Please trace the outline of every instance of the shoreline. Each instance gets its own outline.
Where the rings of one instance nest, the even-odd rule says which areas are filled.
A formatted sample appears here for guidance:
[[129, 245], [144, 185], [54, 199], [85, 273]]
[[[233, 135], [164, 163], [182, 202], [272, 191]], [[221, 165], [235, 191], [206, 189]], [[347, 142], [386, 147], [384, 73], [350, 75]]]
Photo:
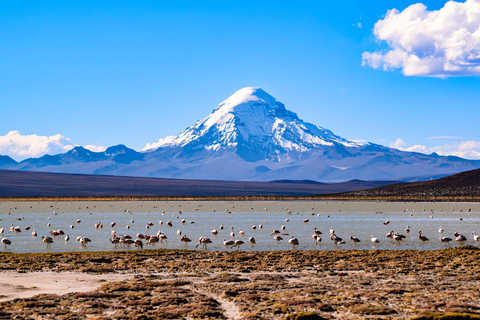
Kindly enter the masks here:
[[51, 201], [58, 201], [62, 202], [69, 201], [277, 201], [292, 201], [296, 200], [307, 201], [355, 201], [360, 202], [364, 201], [373, 202], [377, 201], [388, 202], [480, 202], [480, 195], [476, 196], [429, 196], [425, 197], [409, 196], [389, 196], [385, 197], [379, 196], [360, 196], [362, 197], [350, 196], [321, 195], [317, 196], [197, 196], [146, 196], [138, 197], [134, 196], [90, 197], [80, 197], [76, 196], [66, 197], [0, 197], [0, 202], [28, 202]]

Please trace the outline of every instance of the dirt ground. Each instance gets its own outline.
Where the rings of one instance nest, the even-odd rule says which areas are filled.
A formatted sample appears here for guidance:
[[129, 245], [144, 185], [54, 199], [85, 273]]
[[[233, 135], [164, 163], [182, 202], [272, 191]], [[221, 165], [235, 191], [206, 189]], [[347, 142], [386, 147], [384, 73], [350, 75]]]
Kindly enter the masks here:
[[33, 254], [0, 253], [0, 300], [0, 319], [261, 319], [480, 319], [480, 249], [469, 246], [430, 251], [409, 251], [387, 250], [365, 251], [354, 250], [334, 251], [301, 251], [219, 252], [167, 250]]

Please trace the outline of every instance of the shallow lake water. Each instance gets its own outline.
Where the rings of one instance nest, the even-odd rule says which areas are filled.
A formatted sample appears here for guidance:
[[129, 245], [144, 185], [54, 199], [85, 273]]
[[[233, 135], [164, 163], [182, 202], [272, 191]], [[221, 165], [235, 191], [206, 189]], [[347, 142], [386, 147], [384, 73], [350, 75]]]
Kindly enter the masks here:
[[[207, 250], [288, 250], [293, 248], [287, 241], [292, 235], [299, 239], [300, 244], [295, 250], [385, 249], [402, 249], [429, 250], [461, 245], [454, 240], [448, 245], [438, 240], [442, 236], [453, 238], [455, 230], [468, 238], [466, 244], [479, 245], [473, 240], [472, 231], [480, 231], [480, 203], [370, 202], [300, 201], [103, 201], [46, 202], [0, 202], [0, 228], [5, 228], [0, 238], [8, 238], [13, 244], [6, 248], [0, 244], [0, 251], [21, 253], [34, 252], [52, 252], [128, 250], [122, 247], [115, 248], [108, 240], [113, 229], [119, 235], [130, 235], [135, 239], [138, 233], [152, 235], [161, 230], [168, 236], [167, 242], [144, 246], [144, 250], [157, 248], [206, 250], [195, 246], [200, 236], [209, 237], [213, 243], [208, 244]], [[51, 230], [61, 229], [71, 237], [68, 242], [58, 236], [49, 248], [41, 240], [41, 235], [49, 235]], [[407, 237], [399, 245], [384, 236], [392, 230], [403, 234]], [[337, 245], [331, 243], [329, 231], [331, 227], [347, 243]], [[243, 240], [245, 244], [233, 249], [223, 245], [223, 239]], [[312, 238], [314, 227], [322, 232], [322, 242], [317, 245]], [[87, 237], [92, 240], [85, 249], [75, 239], [79, 236]], [[283, 241], [276, 241], [271, 234], [275, 228], [283, 232]], [[189, 237], [193, 241], [187, 245], [180, 241], [177, 230]], [[427, 243], [418, 239], [419, 229], [430, 239]], [[21, 227], [21, 233], [9, 232], [11, 225]], [[362, 241], [356, 245], [349, 240], [351, 234]], [[370, 240], [370, 234], [379, 239], [381, 243], [374, 245]], [[248, 243], [249, 237], [254, 237], [257, 243], [254, 247]], [[94, 229], [97, 222], [103, 223], [103, 229]], [[235, 237], [230, 236], [230, 227], [234, 227]], [[214, 228], [218, 231], [217, 237], [210, 233]], [[166, 221], [172, 221], [173, 227], [166, 226]], [[32, 236], [33, 229], [38, 233], [37, 238]], [[116, 222], [115, 228], [110, 227], [110, 222]], [[152, 222], [153, 226], [146, 228], [147, 222]], [[246, 232], [243, 236], [239, 234], [240, 229]], [[404, 232], [408, 225], [411, 233]], [[438, 232], [439, 228], [444, 230], [443, 235]], [[224, 227], [223, 231], [219, 228], [222, 223]], [[257, 230], [252, 230], [253, 225], [257, 226]], [[185, 218], [186, 224], [180, 223]], [[24, 230], [29, 225], [31, 230]], [[388, 225], [383, 224], [388, 220]]]

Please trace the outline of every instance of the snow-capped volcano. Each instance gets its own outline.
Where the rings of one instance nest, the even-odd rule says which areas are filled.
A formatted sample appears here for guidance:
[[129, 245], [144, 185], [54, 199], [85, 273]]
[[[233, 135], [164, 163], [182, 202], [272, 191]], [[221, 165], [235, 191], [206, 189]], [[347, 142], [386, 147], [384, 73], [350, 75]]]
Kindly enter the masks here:
[[19, 163], [8, 157], [0, 158], [0, 169], [11, 169], [74, 173], [85, 173], [193, 179], [248, 180], [266, 181], [273, 180], [313, 180], [329, 182], [356, 179], [368, 180], [397, 179], [422, 176], [426, 177], [439, 176], [480, 168], [480, 161], [468, 160], [450, 156], [429, 155], [402, 151], [371, 143], [359, 144], [345, 139], [324, 128], [304, 121], [269, 94], [259, 88], [248, 87], [241, 89], [217, 106], [212, 113], [178, 135], [165, 140], [154, 148], [141, 153], [121, 145], [111, 147], [102, 152], [94, 152], [78, 147], [64, 154], [46, 155], [40, 158], [27, 159]]
[[287, 110], [283, 104], [260, 88], [247, 87], [238, 91], [217, 106], [209, 116], [199, 121], [193, 126], [187, 129], [178, 136], [168, 142], [164, 143], [161, 147], [181, 147], [193, 151], [201, 149], [216, 151], [223, 149], [234, 148], [241, 157], [247, 161], [270, 160], [279, 161], [289, 156], [290, 152], [304, 152], [313, 150], [320, 146], [332, 146], [337, 143], [347, 147], [360, 146], [355, 143], [342, 138], [323, 128], [301, 120], [295, 113]]

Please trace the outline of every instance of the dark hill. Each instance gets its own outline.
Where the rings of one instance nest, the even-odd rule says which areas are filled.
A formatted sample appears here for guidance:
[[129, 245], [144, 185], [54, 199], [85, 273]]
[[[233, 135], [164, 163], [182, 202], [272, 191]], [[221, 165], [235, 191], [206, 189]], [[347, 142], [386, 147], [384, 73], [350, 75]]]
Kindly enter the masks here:
[[268, 182], [197, 180], [173, 179], [97, 175], [67, 174], [24, 171], [0, 170], [0, 197], [93, 197], [148, 196], [152, 197], [173, 196], [304, 196], [351, 191], [365, 189], [393, 183], [392, 181], [351, 181], [343, 183], [327, 184], [316, 184], [309, 181], [292, 183], [287, 181], [274, 183]]
[[476, 170], [467, 171], [434, 180], [397, 184], [393, 184], [376, 188], [353, 192], [349, 192], [342, 195], [348, 196], [369, 197], [476, 197], [480, 196], [480, 169], [474, 169]]

